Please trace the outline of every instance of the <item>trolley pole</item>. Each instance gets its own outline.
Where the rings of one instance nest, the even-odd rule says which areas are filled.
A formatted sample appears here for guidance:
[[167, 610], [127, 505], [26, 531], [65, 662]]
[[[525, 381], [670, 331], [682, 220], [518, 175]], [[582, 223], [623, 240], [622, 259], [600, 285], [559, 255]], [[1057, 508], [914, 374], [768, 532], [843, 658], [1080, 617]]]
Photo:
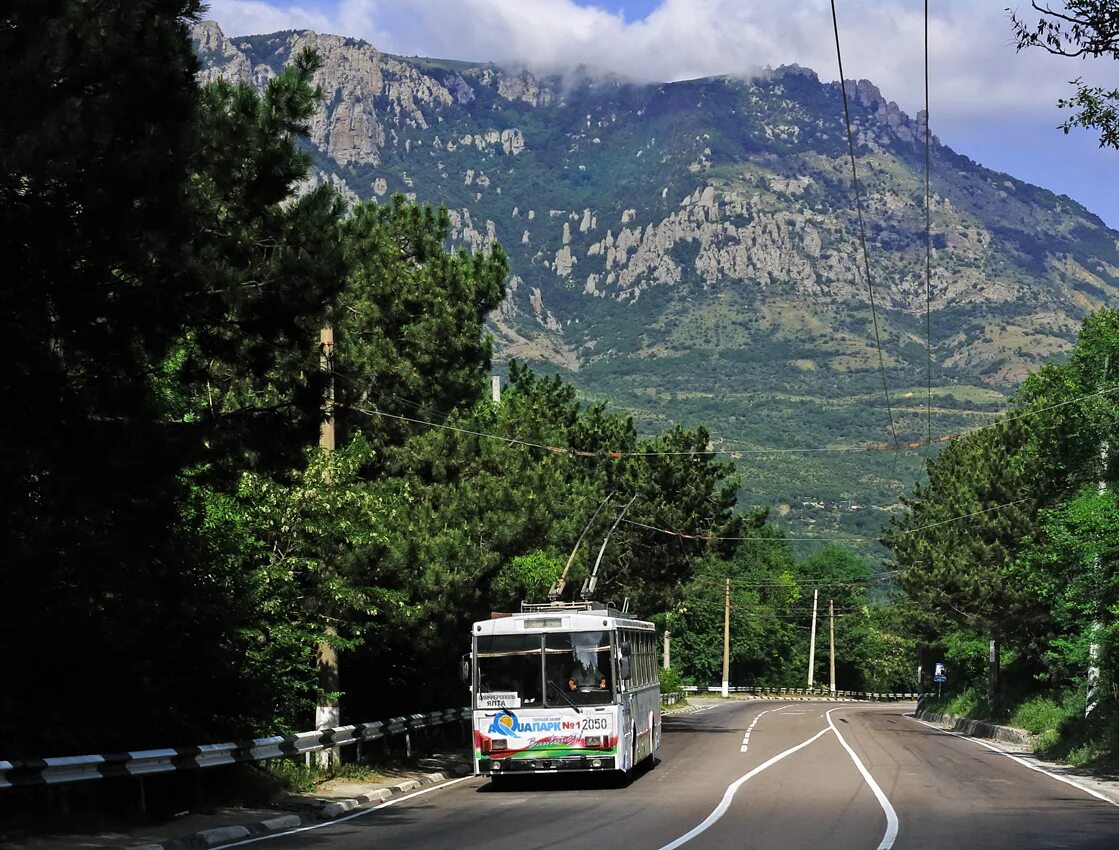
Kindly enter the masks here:
[[729, 647], [730, 625], [730, 581], [728, 576], [725, 586], [724, 636], [723, 655], [722, 684], [722, 696], [725, 698], [729, 697]]
[[810, 650], [808, 666], [807, 686], [810, 690], [814, 684], [814, 673], [817, 619], [817, 611], [818, 589], [814, 589], [813, 599], [812, 620], [810, 642]]

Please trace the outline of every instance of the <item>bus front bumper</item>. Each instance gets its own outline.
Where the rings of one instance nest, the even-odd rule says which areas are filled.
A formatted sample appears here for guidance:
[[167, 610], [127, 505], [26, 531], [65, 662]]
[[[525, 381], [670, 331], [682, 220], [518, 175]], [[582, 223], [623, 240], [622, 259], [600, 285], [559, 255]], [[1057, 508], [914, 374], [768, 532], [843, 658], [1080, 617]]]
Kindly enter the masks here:
[[539, 758], [517, 758], [480, 760], [478, 764], [478, 775], [492, 775], [534, 773], [554, 773], [558, 772], [615, 770], [615, 760], [614, 756], [569, 756], [567, 757]]

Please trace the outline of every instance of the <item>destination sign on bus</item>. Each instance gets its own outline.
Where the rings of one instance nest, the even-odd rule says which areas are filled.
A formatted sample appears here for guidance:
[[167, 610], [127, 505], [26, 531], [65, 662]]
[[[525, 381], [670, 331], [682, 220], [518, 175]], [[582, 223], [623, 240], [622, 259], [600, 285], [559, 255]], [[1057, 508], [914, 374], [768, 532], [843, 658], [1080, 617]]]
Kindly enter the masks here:
[[477, 703], [479, 709], [496, 709], [521, 708], [521, 701], [518, 692], [490, 692], [482, 692], [477, 695]]

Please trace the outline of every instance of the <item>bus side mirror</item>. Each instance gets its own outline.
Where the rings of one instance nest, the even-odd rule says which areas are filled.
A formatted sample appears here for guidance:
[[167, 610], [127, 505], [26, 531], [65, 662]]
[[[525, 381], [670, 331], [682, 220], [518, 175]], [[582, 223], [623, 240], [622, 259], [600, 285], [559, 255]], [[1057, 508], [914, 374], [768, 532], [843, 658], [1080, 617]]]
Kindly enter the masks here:
[[619, 659], [619, 674], [621, 679], [627, 681], [631, 679], [632, 672], [631, 669], [631, 662], [629, 657], [623, 657]]
[[460, 672], [463, 683], [470, 683], [471, 677], [471, 658], [470, 654], [465, 654], [461, 660], [461, 670]]

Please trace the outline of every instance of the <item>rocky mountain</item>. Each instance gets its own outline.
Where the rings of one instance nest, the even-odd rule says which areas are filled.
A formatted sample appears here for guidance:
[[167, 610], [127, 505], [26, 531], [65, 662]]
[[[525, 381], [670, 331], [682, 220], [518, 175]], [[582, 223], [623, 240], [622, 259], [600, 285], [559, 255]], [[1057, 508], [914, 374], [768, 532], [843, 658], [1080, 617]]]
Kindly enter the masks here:
[[[386, 198], [394, 192], [449, 207], [455, 241], [479, 251], [498, 239], [511, 256], [510, 298], [493, 320], [500, 359], [519, 357], [568, 375], [583, 391], [631, 409], [647, 431], [674, 421], [707, 422], [723, 448], [819, 449], [890, 439], [857, 228], [839, 86], [822, 83], [812, 70], [788, 65], [751, 80], [723, 77], [648, 86], [579, 69], [553, 77], [491, 65], [388, 55], [359, 40], [302, 31], [229, 39], [211, 22], [194, 28], [204, 73], [262, 86], [300, 47], [315, 47], [326, 62], [318, 77], [326, 97], [310, 131], [318, 181], [330, 181], [350, 199]], [[1074, 201], [982, 167], [935, 140], [932, 153], [933, 193], [932, 328], [936, 433], [958, 430], [989, 418], [1028, 369], [1066, 349], [1086, 311], [1114, 301], [1119, 288], [1119, 235]], [[924, 127], [864, 80], [850, 86], [875, 301], [899, 437], [917, 440], [925, 431]], [[872, 529], [920, 469], [917, 453], [744, 454], [744, 500], [768, 500], [800, 523]]]

